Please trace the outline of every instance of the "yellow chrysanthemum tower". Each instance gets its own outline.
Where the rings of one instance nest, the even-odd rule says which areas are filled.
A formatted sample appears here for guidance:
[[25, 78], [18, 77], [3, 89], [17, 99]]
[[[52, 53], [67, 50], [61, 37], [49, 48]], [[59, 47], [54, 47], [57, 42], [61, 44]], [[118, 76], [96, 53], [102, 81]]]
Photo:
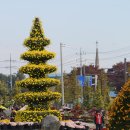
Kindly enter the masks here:
[[110, 111], [109, 115], [110, 127], [112, 130], [129, 130], [130, 128], [130, 79], [122, 88], [120, 92], [119, 92], [117, 97], [114, 100], [109, 111]]
[[28, 64], [25, 65], [20, 68], [20, 72], [24, 73], [29, 75], [29, 77], [23, 80], [17, 82], [17, 85], [21, 87], [27, 88], [30, 91], [16, 95], [16, 100], [18, 100], [28, 105], [27, 109], [24, 111], [18, 111], [15, 118], [16, 121], [20, 121], [25, 122], [23, 121], [30, 122], [41, 122], [42, 119], [46, 116], [51, 114], [56, 116], [60, 118], [60, 112], [56, 110], [50, 110], [51, 102], [60, 98], [61, 94], [57, 92], [53, 92], [48, 89], [48, 88], [59, 84], [59, 80], [51, 78], [48, 78], [48, 74], [49, 74], [56, 71], [56, 66], [47, 64], [47, 61], [55, 57], [55, 53], [50, 52], [46, 50], [45, 49], [46, 46], [50, 44], [50, 40], [45, 37], [44, 34], [41, 23], [39, 19], [40, 18], [36, 18], [35, 17], [34, 22], [30, 35], [26, 40], [25, 38], [24, 44], [28, 49], [28, 51], [27, 51], [21, 55], [21, 59], [28, 61]]

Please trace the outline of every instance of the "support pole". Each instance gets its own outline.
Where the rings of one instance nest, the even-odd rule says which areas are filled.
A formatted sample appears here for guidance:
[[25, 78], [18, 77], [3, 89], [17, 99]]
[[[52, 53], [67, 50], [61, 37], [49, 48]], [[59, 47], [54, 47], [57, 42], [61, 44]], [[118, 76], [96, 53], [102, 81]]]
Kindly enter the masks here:
[[[82, 51], [80, 47], [80, 76], [82, 77], [83, 76], [82, 69]], [[83, 86], [81, 86], [81, 103], [83, 103]]]
[[124, 58], [124, 81], [126, 84], [127, 80], [127, 65], [126, 58]]
[[11, 53], [10, 56], [10, 89], [12, 93], [12, 68], [11, 61], [12, 63], [11, 57]]
[[62, 49], [63, 45], [64, 44], [60, 43], [60, 53], [61, 67], [61, 82], [62, 96], [62, 107], [64, 104], [64, 85], [63, 72], [63, 64], [62, 53]]

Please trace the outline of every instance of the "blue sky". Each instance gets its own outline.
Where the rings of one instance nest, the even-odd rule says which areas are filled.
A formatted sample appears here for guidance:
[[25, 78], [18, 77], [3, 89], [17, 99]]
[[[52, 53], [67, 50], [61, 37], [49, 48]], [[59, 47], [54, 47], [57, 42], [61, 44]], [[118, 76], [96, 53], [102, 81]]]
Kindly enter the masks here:
[[57, 53], [57, 58], [50, 63], [58, 65], [58, 72], [60, 72], [60, 42], [64, 43], [63, 54], [64, 71], [69, 72], [71, 69], [71, 67], [79, 66], [79, 56], [78, 54], [81, 47], [85, 54], [86, 53], [83, 57], [83, 64], [89, 65], [90, 64], [94, 64], [95, 60], [96, 41], [100, 42], [98, 45], [99, 51], [100, 67], [104, 68], [108, 68], [117, 63], [123, 61], [125, 56], [129, 62], [130, 56], [129, 52], [130, 48], [130, 0], [20, 0], [22, 1], [14, 0], [0, 0], [0, 55], [0, 73], [9, 74], [9, 68], [5, 68], [9, 66], [8, 60], [11, 52], [12, 59], [17, 61], [12, 63], [12, 66], [16, 66], [16, 68], [12, 68], [12, 73], [15, 73], [21, 65], [23, 65], [19, 58], [21, 53], [23, 53], [26, 49], [23, 45], [24, 39], [28, 37], [32, 24], [32, 22], [35, 17], [39, 17], [41, 19], [44, 29], [46, 37], [50, 39], [52, 44], [46, 49], [48, 49]]

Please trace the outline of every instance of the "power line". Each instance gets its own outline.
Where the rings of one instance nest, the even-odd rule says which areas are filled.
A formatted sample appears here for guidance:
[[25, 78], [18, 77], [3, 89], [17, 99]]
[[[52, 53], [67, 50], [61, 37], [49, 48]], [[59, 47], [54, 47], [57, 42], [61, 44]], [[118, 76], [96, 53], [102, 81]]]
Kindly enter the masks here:
[[[98, 52], [101, 54], [110, 53], [115, 53], [116, 52], [128, 50], [129, 51], [130, 46], [128, 46], [126, 47], [120, 48], [115, 50], [107, 51], [102, 51]], [[87, 52], [87, 54], [95, 54], [95, 52]]]
[[[4, 69], [10, 68], [10, 66], [6, 66], [4, 67], [0, 67], [1, 68], [6, 68]], [[16, 66], [11, 66], [11, 68], [19, 68]]]
[[[123, 48], [115, 49], [115, 50], [110, 50], [110, 51], [101, 51], [99, 52], [100, 54], [104, 54], [104, 53], [115, 53], [115, 52], [121, 51], [121, 50], [126, 50], [126, 49], [129, 50], [130, 49], [130, 46], [122, 47]], [[75, 51], [77, 48], [75, 48], [74, 46], [68, 46], [68, 48], [73, 48], [72, 50], [74, 49]], [[95, 52], [89, 52], [87, 51], [87, 54], [95, 54]], [[75, 49], [74, 48], [75, 48]]]
[[[0, 62], [10, 62], [10, 60], [3, 60], [1, 61]], [[12, 62], [16, 62], [16, 60], [12, 60]]]
[[[68, 55], [64, 56], [65, 58], [64, 57], [65, 63], [64, 61], [63, 65], [66, 66], [77, 64], [76, 58], [78, 61], [79, 60], [81, 59], [79, 57], [78, 60], [75, 56], [75, 58], [72, 58], [76, 55], [73, 54], [72, 55]], [[115, 56], [100, 58], [101, 61], [107, 60], [111, 60], [116, 58], [127, 57], [125, 56], [130, 55], [129, 51], [128, 53], [126, 53]], [[127, 49], [129, 49], [130, 46], [125, 47], [121, 48], [115, 50], [103, 52], [98, 52], [104, 54], [105, 57], [107, 53], [117, 52], [122, 50], [123, 51]], [[17, 64], [18, 63], [22, 64], [23, 63], [27, 63], [27, 61], [18, 60], [14, 60], [12, 59], [11, 58], [11, 63]], [[0, 60], [0, 64], [5, 63], [6, 63], [10, 62], [10, 60]], [[87, 58], [87, 62], [88, 61], [92, 62], [96, 59], [92, 58], [94, 59]], [[59, 60], [51, 59], [54, 61], [48, 61], [50, 62], [54, 62], [52, 63], [56, 62], [56, 63], [61, 61]], [[18, 69], [19, 67], [18, 68], [19, 64], [18, 66], [11, 66], [12, 69]], [[4, 67], [1, 66], [0, 68], [3, 69], [1, 68], [6, 69], [10, 67], [8, 66], [2, 66]], [[91, 54], [89, 53], [94, 54], [95, 54], [95, 52], [87, 52], [87, 54]], [[61, 66], [59, 64], [56, 66]], [[83, 60], [82, 61], [83, 63]]]
[[100, 59], [103, 60], [108, 60], [114, 58], [119, 58], [123, 56], [129, 55], [130, 53], [125, 53], [127, 54], [124, 54], [112, 57], [104, 58]]

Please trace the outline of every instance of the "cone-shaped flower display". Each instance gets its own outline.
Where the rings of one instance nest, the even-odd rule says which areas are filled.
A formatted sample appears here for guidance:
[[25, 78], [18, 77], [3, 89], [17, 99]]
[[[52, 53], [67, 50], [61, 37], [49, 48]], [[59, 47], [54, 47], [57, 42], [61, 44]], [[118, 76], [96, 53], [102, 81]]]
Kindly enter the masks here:
[[130, 128], [130, 81], [128, 81], [122, 88], [118, 95], [114, 100], [112, 105], [110, 109], [110, 114], [109, 114], [111, 129], [114, 130], [129, 130]]
[[59, 80], [50, 78], [49, 79], [47, 75], [55, 71], [56, 71], [56, 66], [50, 65], [47, 64], [47, 61], [55, 57], [55, 53], [50, 52], [46, 50], [45, 51], [45, 46], [49, 45], [50, 44], [50, 40], [46, 38], [45, 38], [44, 34], [39, 18], [34, 18], [34, 23], [32, 29], [30, 33], [30, 37], [26, 39], [25, 40], [24, 44], [28, 49], [28, 51], [27, 51], [21, 55], [21, 59], [28, 61], [28, 64], [25, 65], [20, 68], [20, 72], [30, 75], [28, 76], [30, 77], [23, 80], [17, 82], [17, 85], [21, 87], [27, 88], [30, 91], [16, 95], [16, 100], [18, 100], [28, 105], [28, 108], [24, 111], [18, 111], [15, 118], [16, 121], [39, 122], [46, 116], [50, 114], [57, 116], [60, 118], [60, 112], [56, 110], [52, 110], [50, 109], [51, 101], [58, 100], [61, 96], [61, 94], [57, 92], [53, 92], [48, 89], [48, 88], [59, 84]]

